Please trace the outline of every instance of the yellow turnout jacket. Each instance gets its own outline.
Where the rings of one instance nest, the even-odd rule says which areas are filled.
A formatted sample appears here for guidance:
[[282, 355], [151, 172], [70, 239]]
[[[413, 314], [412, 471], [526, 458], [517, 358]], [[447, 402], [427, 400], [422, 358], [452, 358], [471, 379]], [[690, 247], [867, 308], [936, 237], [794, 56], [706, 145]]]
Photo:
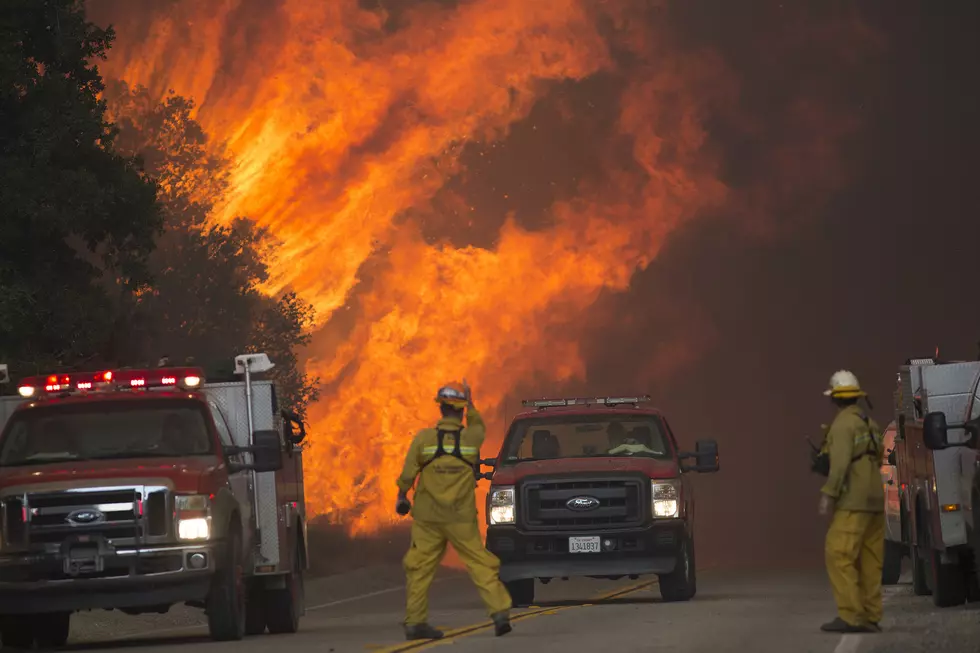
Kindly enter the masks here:
[[884, 452], [881, 430], [874, 421], [866, 417], [858, 406], [852, 405], [840, 410], [828, 431], [823, 448], [830, 456], [830, 473], [821, 491], [836, 500], [835, 510], [846, 510], [864, 512], [884, 512], [884, 493], [880, 472]]
[[[414, 438], [411, 444], [397, 485], [402, 492], [407, 492], [418, 480], [413, 499], [412, 517], [417, 521], [439, 523], [466, 522], [476, 519], [475, 486], [474, 466], [478, 463], [481, 446], [485, 438], [485, 425], [478, 411], [471, 406], [467, 410], [465, 428], [459, 419], [442, 418], [435, 428], [422, 429]], [[443, 448], [446, 454], [436, 457], [439, 431], [443, 431]], [[460, 434], [460, 453], [462, 460], [452, 455], [454, 449], [456, 432]]]

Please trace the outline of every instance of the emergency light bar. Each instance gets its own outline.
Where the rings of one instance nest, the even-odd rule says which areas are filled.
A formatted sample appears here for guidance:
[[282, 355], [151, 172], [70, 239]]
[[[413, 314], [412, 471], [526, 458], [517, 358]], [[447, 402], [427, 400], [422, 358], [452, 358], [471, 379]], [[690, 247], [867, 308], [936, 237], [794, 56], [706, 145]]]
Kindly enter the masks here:
[[643, 396], [625, 397], [598, 397], [576, 398], [548, 399], [523, 400], [523, 407], [531, 407], [540, 409], [554, 407], [582, 405], [604, 405], [611, 406], [629, 404], [634, 405], [651, 401], [651, 397], [648, 394]]
[[25, 398], [46, 394], [97, 391], [116, 391], [120, 390], [177, 387], [187, 389], [199, 387], [203, 380], [203, 371], [199, 368], [186, 368], [159, 368], [147, 370], [126, 370], [44, 375], [25, 378], [20, 383], [18, 387], [19, 394]]

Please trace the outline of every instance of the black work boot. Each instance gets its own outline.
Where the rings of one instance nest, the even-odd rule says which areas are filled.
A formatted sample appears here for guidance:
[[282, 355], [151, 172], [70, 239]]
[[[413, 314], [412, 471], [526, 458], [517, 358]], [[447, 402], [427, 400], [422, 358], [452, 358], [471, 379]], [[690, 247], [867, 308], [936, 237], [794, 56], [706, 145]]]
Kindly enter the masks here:
[[441, 639], [445, 636], [443, 632], [426, 623], [419, 624], [405, 625], [405, 634], [407, 640], [418, 640]]
[[502, 611], [493, 614], [491, 617], [493, 621], [495, 629], [495, 635], [498, 636], [506, 635], [512, 631], [512, 627], [510, 621], [508, 611]]
[[830, 622], [823, 624], [820, 628], [823, 632], [842, 633], [862, 633], [871, 632], [868, 627], [860, 625], [853, 625], [848, 623], [839, 617]]
[[880, 628], [879, 622], [868, 622], [867, 626], [870, 632], [879, 633], [883, 632], [881, 626]]

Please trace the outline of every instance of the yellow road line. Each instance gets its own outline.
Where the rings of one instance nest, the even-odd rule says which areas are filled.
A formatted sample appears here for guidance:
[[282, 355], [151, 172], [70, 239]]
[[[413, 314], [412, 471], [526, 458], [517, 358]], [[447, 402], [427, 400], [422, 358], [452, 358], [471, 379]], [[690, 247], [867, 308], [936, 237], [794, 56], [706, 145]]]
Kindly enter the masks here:
[[[439, 640], [420, 640], [401, 644], [385, 648], [376, 648], [372, 644], [365, 647], [380, 653], [401, 653], [407, 651], [417, 651], [443, 644], [451, 643], [460, 638], [466, 637], [494, 627], [491, 620], [447, 631], [444, 638]], [[601, 594], [589, 600], [591, 602], [575, 605], [539, 608], [534, 607], [530, 609], [511, 616], [511, 623], [543, 615], [550, 615], [573, 608], [589, 607], [601, 602], [625, 596], [657, 584], [657, 580], [651, 580], [629, 586], [624, 588]]]

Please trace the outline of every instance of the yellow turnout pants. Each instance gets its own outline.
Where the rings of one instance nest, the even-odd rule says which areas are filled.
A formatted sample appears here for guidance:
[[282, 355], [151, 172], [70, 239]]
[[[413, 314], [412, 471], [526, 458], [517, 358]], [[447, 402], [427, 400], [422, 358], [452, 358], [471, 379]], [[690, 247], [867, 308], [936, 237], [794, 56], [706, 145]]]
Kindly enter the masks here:
[[825, 554], [827, 571], [840, 618], [849, 624], [857, 626], [869, 623], [878, 623], [882, 617], [882, 597], [881, 590], [885, 524], [884, 513], [836, 510], [826, 537]]
[[511, 596], [499, 579], [499, 559], [485, 548], [476, 521], [452, 523], [413, 522], [410, 548], [404, 558], [403, 563], [406, 574], [407, 596], [406, 626], [427, 623], [428, 591], [436, 571], [445, 553], [447, 542], [451, 544], [465, 565], [472, 581], [476, 586], [489, 615], [511, 609]]

